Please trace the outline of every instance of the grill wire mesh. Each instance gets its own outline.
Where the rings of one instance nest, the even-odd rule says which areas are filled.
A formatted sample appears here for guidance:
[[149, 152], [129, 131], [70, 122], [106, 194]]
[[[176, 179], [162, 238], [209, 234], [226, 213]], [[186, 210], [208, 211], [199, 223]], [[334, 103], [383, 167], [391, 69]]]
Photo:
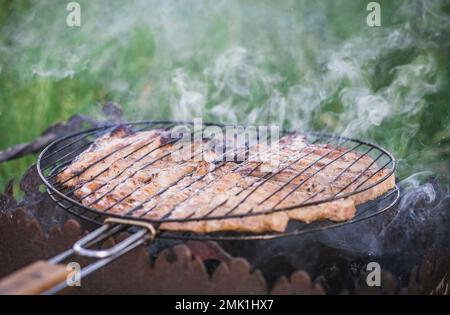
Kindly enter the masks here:
[[[323, 159], [332, 152], [325, 153], [311, 163], [294, 177], [302, 176], [308, 169], [321, 165], [303, 180], [287, 195], [283, 195], [280, 201], [270, 208], [260, 212], [255, 212], [251, 209], [245, 213], [233, 213], [235, 207], [220, 216], [214, 215], [214, 209], [201, 216], [189, 215], [183, 218], [171, 218], [170, 215], [175, 207], [162, 218], [155, 220], [144, 217], [145, 213], [135, 216], [136, 210], [143, 207], [136, 207], [121, 215], [101, 211], [83, 204], [73, 193], [81, 187], [68, 188], [56, 181], [56, 176], [66, 168], [76, 157], [90, 146], [94, 140], [116, 128], [119, 125], [108, 125], [103, 127], [88, 130], [68, 136], [56, 141], [47, 147], [39, 156], [37, 165], [39, 173], [45, 185], [48, 195], [62, 208], [76, 216], [95, 224], [103, 224], [104, 219], [111, 216], [153, 222], [156, 226], [164, 222], [183, 222], [203, 220], [222, 220], [273, 213], [279, 211], [286, 211], [336, 200], [363, 192], [384, 181], [395, 172], [396, 162], [391, 154], [379, 146], [366, 142], [350, 138], [314, 132], [303, 133], [309, 143], [319, 144], [323, 143], [346, 148], [344, 152], [326, 163], [317, 164]], [[345, 222], [319, 221], [308, 224], [297, 221], [291, 220], [285, 233], [278, 233], [272, 232], [259, 234], [228, 232], [217, 232], [206, 234], [197, 234], [190, 232], [176, 232], [164, 231], [158, 236], [163, 238], [190, 239], [230, 240], [249, 239], [268, 239], [286, 236], [297, 235], [320, 230], [334, 228], [364, 220], [379, 214], [391, 208], [397, 201], [399, 197], [399, 191], [396, 187], [378, 198], [357, 206], [357, 211], [353, 219]], [[350, 152], [358, 152], [361, 158], [369, 155], [374, 161], [353, 178], [350, 183], [331, 196], [314, 200], [314, 196], [290, 207], [277, 207], [281, 202], [308, 180], [319, 174], [321, 170], [331, 165], [341, 157]], [[122, 124], [134, 131], [146, 131], [161, 128], [168, 130], [173, 127], [182, 124], [190, 126], [190, 122], [152, 121], [144, 121]], [[380, 172], [385, 172], [385, 176], [376, 182], [369, 185], [365, 185], [367, 181]], [[359, 182], [365, 172], [373, 166], [377, 167], [376, 171], [368, 177]], [[350, 162], [338, 175], [339, 177], [358, 162], [359, 158]], [[108, 156], [99, 159], [82, 169], [80, 173], [101, 162]], [[155, 195], [160, 195], [180, 181], [179, 179]], [[256, 187], [260, 187], [270, 178], [262, 177]], [[357, 182], [356, 188], [349, 192], [346, 188]], [[226, 161], [214, 161], [217, 167], [223, 166]], [[216, 126], [224, 129], [225, 125], [203, 124], [207, 126]], [[237, 164], [237, 168], [247, 164], [248, 160]], [[152, 161], [143, 167], [150, 167], [156, 161]], [[295, 162], [306, 156], [301, 153]], [[178, 141], [175, 139], [162, 145], [166, 145]], [[157, 159], [164, 159], [168, 154], [164, 154]], [[276, 175], [278, 171], [274, 171], [270, 177]], [[285, 130], [284, 135], [289, 134]], [[150, 199], [156, 196], [149, 196]]]

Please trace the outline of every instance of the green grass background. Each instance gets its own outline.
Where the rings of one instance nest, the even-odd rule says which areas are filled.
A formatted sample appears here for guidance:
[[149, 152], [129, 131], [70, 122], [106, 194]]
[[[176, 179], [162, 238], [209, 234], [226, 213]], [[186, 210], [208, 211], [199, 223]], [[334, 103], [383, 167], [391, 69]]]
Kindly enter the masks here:
[[[366, 1], [177, 1], [80, 1], [82, 25], [79, 29], [66, 26], [66, 1], [0, 0], [0, 149], [34, 139], [52, 123], [65, 120], [77, 112], [100, 117], [99, 104], [113, 100], [123, 105], [127, 119], [188, 119], [201, 116], [206, 120], [243, 123], [276, 123], [288, 127], [323, 130], [352, 135], [377, 142], [392, 151], [400, 161], [399, 176], [404, 179], [415, 173], [436, 175], [448, 183], [450, 138], [450, 42], [449, 1], [380, 1], [383, 26], [372, 28], [366, 25]], [[0, 188], [12, 177], [18, 177], [36, 158], [31, 156], [0, 165]]]

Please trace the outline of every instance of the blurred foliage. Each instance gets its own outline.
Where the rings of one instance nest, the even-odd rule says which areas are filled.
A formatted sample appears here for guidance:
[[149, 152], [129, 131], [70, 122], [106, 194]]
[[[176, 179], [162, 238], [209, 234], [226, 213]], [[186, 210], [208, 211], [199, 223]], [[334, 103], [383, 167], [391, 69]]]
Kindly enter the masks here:
[[[123, 105], [128, 119], [192, 118], [200, 115], [209, 120], [245, 123], [279, 123], [289, 127], [327, 130], [338, 133], [346, 133], [374, 141], [390, 149], [400, 160], [400, 177], [404, 178], [414, 172], [428, 170], [448, 181], [450, 140], [449, 71], [450, 40], [449, 1], [379, 1], [382, 9], [382, 27], [368, 28], [366, 21], [368, 1], [188, 1], [135, 1], [125, 4], [120, 1], [78, 1], [82, 9], [82, 27], [73, 29], [66, 25], [66, 1], [2, 0], [0, 7], [0, 149], [34, 139], [52, 123], [65, 120], [77, 112], [99, 116], [99, 103], [115, 101]], [[0, 165], [0, 188], [11, 177], [20, 175], [36, 157], [28, 157]]]

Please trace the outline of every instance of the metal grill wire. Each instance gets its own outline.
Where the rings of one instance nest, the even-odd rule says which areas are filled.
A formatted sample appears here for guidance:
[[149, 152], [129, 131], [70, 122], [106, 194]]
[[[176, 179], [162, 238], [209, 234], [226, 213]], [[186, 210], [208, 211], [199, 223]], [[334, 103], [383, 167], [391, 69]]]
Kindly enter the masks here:
[[[213, 207], [205, 214], [196, 217], [193, 212], [182, 218], [170, 218], [176, 206], [171, 209], [160, 219], [149, 219], [144, 216], [156, 207], [148, 208], [138, 216], [134, 215], [138, 209], [143, 209], [145, 205], [155, 197], [161, 195], [183, 179], [192, 175], [194, 171], [185, 175], [176, 181], [165, 187], [123, 215], [107, 212], [112, 208], [126, 199], [143, 186], [139, 185], [131, 192], [110, 206], [102, 212], [95, 209], [94, 205], [110, 193], [121, 183], [138, 172], [147, 168], [172, 154], [171, 150], [155, 159], [150, 160], [130, 175], [122, 179], [110, 189], [88, 205], [84, 205], [82, 201], [106, 185], [102, 184], [91, 193], [79, 199], [74, 194], [85, 182], [72, 188], [65, 188], [63, 184], [120, 151], [128, 148], [130, 144], [116, 149], [87, 166], [63, 182], [57, 182], [56, 177], [81, 153], [85, 150], [99, 137], [115, 129], [119, 125], [111, 125], [81, 132], [58, 140], [45, 149], [38, 158], [38, 170], [51, 198], [67, 211], [92, 223], [101, 224], [105, 216], [115, 216], [148, 221], [157, 224], [163, 222], [180, 222], [205, 220], [239, 218], [246, 216], [268, 214], [278, 211], [285, 211], [331, 201], [353, 195], [364, 191], [382, 182], [394, 173], [396, 165], [395, 160], [390, 153], [380, 147], [367, 142], [343, 137], [313, 132], [304, 133], [309, 142], [315, 144], [325, 143], [330, 145], [326, 151], [307, 166], [291, 178], [278, 189], [259, 202], [259, 206], [286, 188], [299, 177], [307, 174], [308, 169], [314, 171], [298, 183], [289, 192], [283, 196], [270, 208], [266, 210], [255, 212], [253, 207], [245, 213], [235, 213], [235, 211], [249, 196], [275, 176], [292, 165], [309, 156], [315, 154], [315, 150], [302, 152], [291, 161], [281, 161], [281, 169], [273, 169], [268, 176], [257, 177], [246, 187], [242, 187], [234, 196], [250, 191], [239, 203], [222, 215], [215, 217], [214, 212], [227, 202], [227, 200]], [[373, 161], [361, 171], [344, 187], [330, 197], [314, 200], [322, 191], [318, 191], [294, 206], [286, 207], [277, 207], [309, 180], [326, 168], [350, 152], [359, 152], [359, 157], [351, 162], [334, 177], [330, 184], [337, 180], [359, 161], [366, 156], [371, 156]], [[349, 224], [366, 218], [385, 210], [398, 200], [398, 190], [394, 189], [381, 197], [376, 201], [359, 207], [355, 218], [345, 223]], [[189, 126], [190, 122], [152, 121], [121, 124], [135, 131], [147, 131], [161, 128], [168, 130], [177, 125], [183, 124]], [[295, 233], [299, 234], [314, 230], [340, 226], [342, 223], [323, 221], [315, 224], [302, 224], [293, 231], [287, 233]], [[152, 149], [129, 164], [108, 181], [116, 179], [138, 162], [146, 159], [150, 154], [163, 147], [176, 143], [177, 139], [173, 139]], [[120, 156], [112, 163], [137, 153], [142, 149], [152, 144], [154, 140], [150, 139], [124, 156]], [[231, 152], [224, 150], [224, 154], [212, 162], [216, 164], [214, 172], [227, 163], [223, 158]], [[365, 185], [373, 176], [385, 170], [386, 175], [378, 181], [370, 185]], [[337, 146], [347, 148], [325, 164], [319, 162], [334, 154]], [[374, 165], [381, 165], [375, 172], [358, 183], [358, 180]], [[249, 158], [238, 164], [230, 171], [240, 170], [249, 165]], [[250, 145], [247, 142], [244, 151], [238, 152], [233, 148], [233, 155], [244, 153], [247, 158]], [[206, 189], [209, 184], [201, 188], [182, 202], [186, 202]], [[108, 167], [98, 173], [89, 180], [92, 181], [99, 177], [110, 168]], [[190, 182], [184, 189], [205, 178], [206, 174]], [[252, 172], [264, 162], [258, 162], [248, 174]], [[345, 190], [356, 183], [356, 188], [349, 192]], [[204, 124], [208, 126], [217, 126], [221, 128], [225, 125]], [[223, 175], [215, 177], [212, 181], [221, 179]], [[183, 238], [178, 235], [174, 238]]]

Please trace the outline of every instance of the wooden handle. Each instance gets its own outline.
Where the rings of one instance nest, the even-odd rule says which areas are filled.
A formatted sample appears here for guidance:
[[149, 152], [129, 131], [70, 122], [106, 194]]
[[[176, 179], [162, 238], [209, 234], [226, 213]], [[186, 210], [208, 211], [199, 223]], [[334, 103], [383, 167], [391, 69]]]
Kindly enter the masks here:
[[59, 283], [64, 281], [69, 273], [66, 269], [66, 266], [61, 264], [51, 264], [46, 261], [38, 261], [23, 268], [0, 280], [0, 294], [3, 295], [9, 294], [10, 295], [33, 295], [42, 293]]

